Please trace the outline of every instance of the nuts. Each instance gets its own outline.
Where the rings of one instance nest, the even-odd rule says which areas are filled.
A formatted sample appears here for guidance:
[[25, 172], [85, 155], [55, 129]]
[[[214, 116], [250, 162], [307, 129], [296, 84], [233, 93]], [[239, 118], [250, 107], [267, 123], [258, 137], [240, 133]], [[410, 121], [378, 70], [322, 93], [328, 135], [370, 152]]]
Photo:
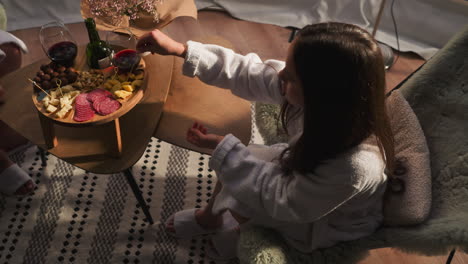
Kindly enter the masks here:
[[[86, 71], [79, 72], [79, 75], [77, 76], [76, 83], [72, 85], [74, 86], [86, 90], [92, 90], [97, 88], [103, 84], [105, 78], [104, 77], [101, 71], [97, 70], [91, 70], [89, 71], [90, 72]], [[70, 77], [70, 74], [66, 75]]]

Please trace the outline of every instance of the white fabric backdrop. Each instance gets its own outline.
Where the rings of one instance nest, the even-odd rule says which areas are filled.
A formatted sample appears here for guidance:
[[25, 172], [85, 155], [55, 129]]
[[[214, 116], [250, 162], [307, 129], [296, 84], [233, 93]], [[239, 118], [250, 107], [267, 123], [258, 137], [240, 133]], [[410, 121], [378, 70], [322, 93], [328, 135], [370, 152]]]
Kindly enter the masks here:
[[[338, 21], [356, 24], [371, 31], [382, 0], [244, 0], [195, 0], [198, 10], [214, 6], [225, 10], [239, 19], [285, 26], [292, 26], [300, 28], [308, 24], [326, 21]], [[468, 22], [468, 0], [395, 0], [394, 7], [394, 12], [400, 38], [400, 50], [405, 51], [413, 51], [428, 59]], [[6, 10], [8, 18], [7, 31], [39, 26], [48, 22], [59, 19], [66, 23], [70, 23], [82, 21], [80, 10], [80, 0], [0, 0]], [[390, 14], [390, 6], [393, 0], [387, 0], [384, 12], [376, 37], [380, 41], [396, 48], [396, 40], [393, 25]]]
[[61, 20], [66, 23], [83, 22], [80, 11], [80, 0], [0, 0], [0, 2], [5, 8], [7, 16], [7, 31], [41, 26], [42, 25], [55, 20]]
[[[283, 27], [290, 26], [301, 28], [308, 24], [329, 21], [337, 21], [355, 24], [367, 29], [371, 33], [382, 0], [246, 0], [196, 0], [197, 8], [202, 9], [213, 7], [223, 9], [239, 19], [278, 25]], [[395, 0], [393, 9], [399, 35], [400, 51], [413, 51], [428, 59], [468, 22], [468, 0]], [[397, 49], [396, 38], [390, 11], [392, 0], [388, 0], [376, 35], [378, 40]]]

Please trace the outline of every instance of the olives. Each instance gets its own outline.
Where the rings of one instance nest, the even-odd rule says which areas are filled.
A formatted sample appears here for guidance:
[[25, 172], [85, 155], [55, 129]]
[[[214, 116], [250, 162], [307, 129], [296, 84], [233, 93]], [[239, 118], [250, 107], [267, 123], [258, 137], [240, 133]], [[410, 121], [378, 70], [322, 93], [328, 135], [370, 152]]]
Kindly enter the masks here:
[[[55, 88], [60, 84], [62, 86], [76, 82], [78, 75], [77, 70], [69, 66], [68, 68], [57, 64], [52, 62], [50, 63], [41, 65], [39, 70], [33, 80], [44, 89], [48, 89]], [[33, 86], [35, 91], [37, 92], [41, 91], [34, 84]]]

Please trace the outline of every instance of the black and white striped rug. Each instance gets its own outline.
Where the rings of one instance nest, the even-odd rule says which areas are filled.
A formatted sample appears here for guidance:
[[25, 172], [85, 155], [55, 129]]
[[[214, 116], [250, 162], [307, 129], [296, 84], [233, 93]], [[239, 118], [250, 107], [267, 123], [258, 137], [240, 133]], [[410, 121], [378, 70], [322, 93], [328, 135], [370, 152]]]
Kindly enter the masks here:
[[216, 175], [207, 167], [210, 156], [180, 148], [153, 138], [140, 160], [133, 166], [133, 174], [151, 210], [155, 223], [152, 227], [143, 221], [143, 213], [137, 205], [136, 200], [123, 174], [106, 175], [89, 173], [47, 154], [47, 166], [42, 169], [40, 155], [36, 145], [12, 156], [13, 160], [29, 173], [39, 187], [31, 196], [21, 198], [13, 197], [0, 197], [0, 263], [81, 263], [202, 263], [217, 263], [205, 257], [205, 249], [208, 245], [207, 239], [177, 240], [166, 234], [161, 223], [173, 213], [184, 208], [202, 207], [210, 197], [216, 182]]

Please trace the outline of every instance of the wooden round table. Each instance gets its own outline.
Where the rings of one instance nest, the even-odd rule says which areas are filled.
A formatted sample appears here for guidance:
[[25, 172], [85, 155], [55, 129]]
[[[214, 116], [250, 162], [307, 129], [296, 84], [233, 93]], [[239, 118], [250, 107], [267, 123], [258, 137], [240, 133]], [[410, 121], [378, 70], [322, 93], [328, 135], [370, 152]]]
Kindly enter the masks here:
[[[27, 78], [33, 78], [41, 65], [48, 63], [49, 59], [44, 59], [20, 69], [2, 78], [1, 82], [7, 91], [5, 102], [0, 108], [0, 119], [35, 144], [61, 159], [81, 168], [96, 173], [109, 174], [124, 171], [138, 161], [157, 126], [170, 86], [174, 60], [171, 56], [150, 55], [145, 57], [147, 86], [141, 100], [129, 112], [113, 121], [98, 125], [82, 127], [69, 127], [55, 124], [42, 114], [38, 114], [36, 108], [31, 99], [33, 88]], [[81, 49], [77, 58], [84, 58], [84, 49]]]

